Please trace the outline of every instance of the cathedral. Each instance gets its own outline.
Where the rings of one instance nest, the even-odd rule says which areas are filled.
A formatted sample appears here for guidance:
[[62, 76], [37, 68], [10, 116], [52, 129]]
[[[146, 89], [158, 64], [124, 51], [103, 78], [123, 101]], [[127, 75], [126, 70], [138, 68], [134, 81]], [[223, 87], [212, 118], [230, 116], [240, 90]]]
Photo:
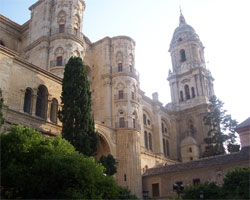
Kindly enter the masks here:
[[158, 94], [154, 93], [151, 98], [145, 96], [139, 85], [139, 77], [134, 60], [135, 42], [132, 38], [126, 36], [106, 37], [93, 43], [88, 38], [83, 31], [83, 14], [86, 6], [84, 0], [39, 0], [34, 4], [30, 6], [31, 18], [21, 26], [0, 14], [0, 87], [3, 91], [4, 105], [3, 111], [6, 122], [1, 131], [7, 131], [13, 123], [31, 127], [41, 132], [45, 135], [54, 136], [61, 134], [61, 124], [57, 117], [57, 111], [61, 108], [60, 99], [62, 88], [62, 81], [65, 65], [71, 56], [80, 56], [86, 65], [92, 94], [92, 104], [95, 127], [99, 134], [99, 141], [97, 159], [102, 155], [112, 154], [117, 162], [117, 173], [115, 177], [119, 185], [127, 187], [134, 193], [140, 197], [142, 196], [142, 175], [150, 168], [158, 168], [198, 160], [205, 149], [204, 139], [207, 135], [208, 129], [203, 122], [203, 117], [206, 112], [209, 99], [214, 94], [213, 85], [213, 77], [206, 67], [204, 52], [204, 47], [193, 27], [188, 24], [181, 12], [179, 19], [179, 25], [174, 31], [173, 36], [170, 42], [169, 51], [172, 61], [172, 67], [167, 77], [171, 91], [171, 102], [164, 106], [158, 99]]

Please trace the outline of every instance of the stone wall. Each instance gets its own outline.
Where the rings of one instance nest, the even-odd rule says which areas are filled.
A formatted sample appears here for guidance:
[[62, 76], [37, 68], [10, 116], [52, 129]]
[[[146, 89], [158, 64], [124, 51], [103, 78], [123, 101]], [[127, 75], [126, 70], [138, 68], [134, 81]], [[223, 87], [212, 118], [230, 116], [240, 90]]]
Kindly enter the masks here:
[[[173, 184], [178, 183], [184, 183], [184, 187], [207, 182], [215, 182], [219, 185], [223, 185], [223, 179], [228, 172], [233, 169], [237, 167], [249, 167], [249, 148], [245, 148], [241, 152], [228, 155], [223, 155], [204, 159], [190, 162], [189, 163], [167, 166], [159, 168], [151, 169], [147, 170], [143, 175], [143, 190], [149, 192], [149, 196], [158, 199], [165, 199], [172, 196], [177, 196], [176, 192], [173, 191]], [[153, 196], [152, 185], [155, 184], [159, 184], [159, 196]]]

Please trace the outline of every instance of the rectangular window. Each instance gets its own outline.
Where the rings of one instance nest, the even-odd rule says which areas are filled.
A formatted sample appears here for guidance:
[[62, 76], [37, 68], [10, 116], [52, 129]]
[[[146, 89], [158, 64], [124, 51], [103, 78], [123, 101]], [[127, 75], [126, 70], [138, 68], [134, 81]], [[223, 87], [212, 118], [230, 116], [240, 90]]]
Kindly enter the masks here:
[[119, 127], [121, 128], [125, 128], [125, 122], [124, 117], [120, 117], [119, 120]]
[[199, 185], [200, 183], [200, 179], [193, 179], [193, 183], [194, 187], [195, 185]]
[[166, 147], [165, 139], [163, 139], [163, 151], [165, 156], [167, 156]]
[[130, 69], [131, 74], [133, 72], [133, 68], [131, 64], [129, 67]]
[[144, 113], [143, 115], [143, 124], [146, 125], [147, 123], [146, 115]]
[[58, 56], [56, 60], [56, 66], [62, 66], [63, 65], [62, 62], [62, 56]]
[[131, 93], [132, 100], [135, 100], [135, 94], [136, 93], [132, 92]]
[[64, 24], [60, 24], [59, 27], [59, 33], [64, 33], [65, 31], [65, 25]]
[[123, 90], [119, 90], [118, 94], [118, 98], [121, 99], [125, 98], [124, 97]]
[[136, 128], [136, 121], [137, 120], [133, 119], [133, 128]]
[[119, 63], [118, 66], [118, 72], [122, 72], [123, 71], [122, 67], [122, 63]]
[[152, 184], [152, 196], [155, 197], [159, 197], [160, 196], [159, 187], [159, 183], [154, 183], [156, 184]]

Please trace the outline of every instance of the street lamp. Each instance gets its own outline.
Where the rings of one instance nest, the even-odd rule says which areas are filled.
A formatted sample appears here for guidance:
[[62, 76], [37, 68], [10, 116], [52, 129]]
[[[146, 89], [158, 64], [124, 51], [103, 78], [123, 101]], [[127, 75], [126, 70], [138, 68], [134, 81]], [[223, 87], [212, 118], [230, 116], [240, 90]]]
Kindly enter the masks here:
[[147, 200], [146, 199], [148, 198], [148, 193], [150, 192], [143, 190], [142, 194], [143, 192], [143, 199]]
[[180, 184], [173, 184], [173, 189], [176, 193], [177, 191], [178, 197], [178, 199], [180, 199], [180, 195], [184, 190], [184, 185], [182, 184], [178, 185]]
[[204, 193], [201, 189], [200, 194], [200, 199], [204, 199]]

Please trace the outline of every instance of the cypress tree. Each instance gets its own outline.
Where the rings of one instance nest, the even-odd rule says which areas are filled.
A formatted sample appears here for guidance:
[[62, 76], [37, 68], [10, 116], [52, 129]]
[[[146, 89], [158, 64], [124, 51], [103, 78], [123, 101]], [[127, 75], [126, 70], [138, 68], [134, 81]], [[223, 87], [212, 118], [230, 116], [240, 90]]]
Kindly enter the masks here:
[[2, 112], [3, 103], [2, 92], [1, 87], [0, 89], [0, 130], [2, 126], [2, 125], [4, 122], [4, 120]]
[[92, 156], [96, 154], [97, 148], [98, 138], [98, 134], [95, 130], [94, 125], [94, 121], [92, 116], [91, 95], [89, 82], [87, 77], [87, 73], [86, 66], [83, 62], [81, 58], [77, 57], [71, 57], [65, 67], [64, 78], [63, 77], [61, 98], [62, 104], [62, 109], [59, 113], [59, 118], [63, 124], [62, 131], [62, 136], [67, 140], [80, 152], [87, 156]]

